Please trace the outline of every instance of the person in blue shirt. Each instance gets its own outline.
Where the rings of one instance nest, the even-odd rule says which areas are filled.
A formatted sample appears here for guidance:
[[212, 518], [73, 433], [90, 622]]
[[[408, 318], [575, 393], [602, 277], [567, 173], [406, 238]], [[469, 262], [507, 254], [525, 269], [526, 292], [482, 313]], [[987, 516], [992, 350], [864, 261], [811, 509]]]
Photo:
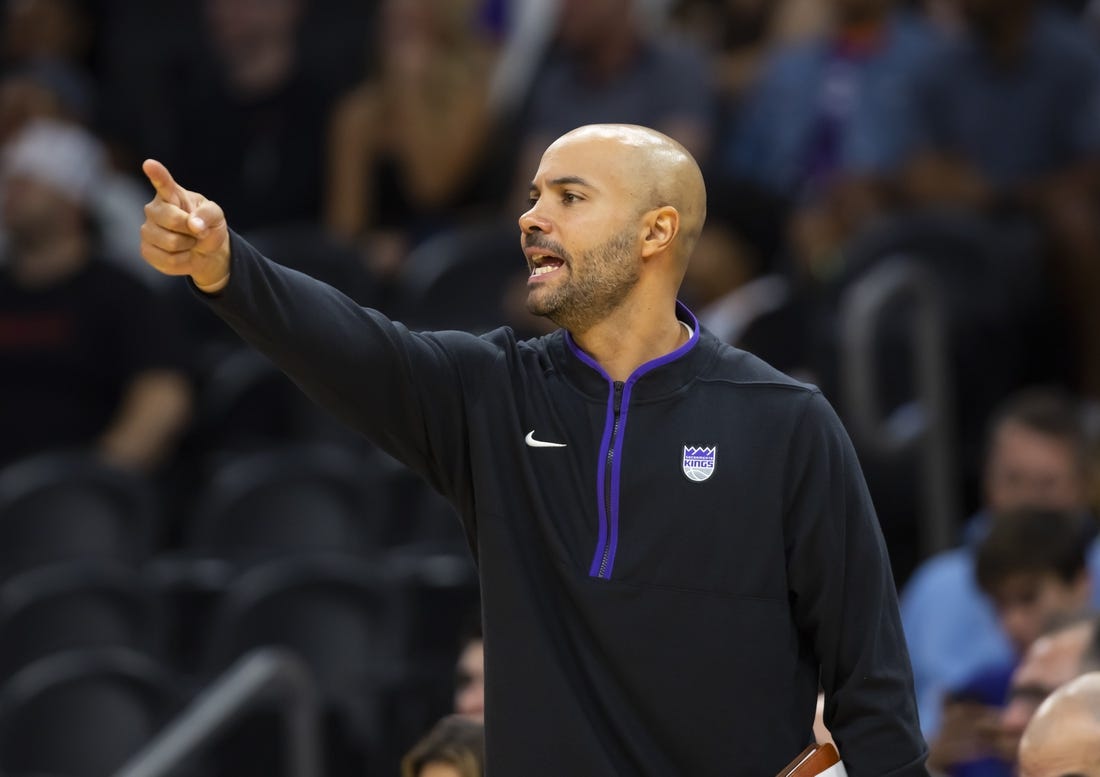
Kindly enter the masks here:
[[843, 245], [875, 216], [892, 207], [892, 187], [906, 159], [913, 153], [917, 139], [912, 111], [912, 84], [939, 46], [937, 35], [916, 15], [902, 10], [896, 0], [830, 0], [834, 22], [822, 35], [782, 47], [776, 52], [738, 110], [720, 148], [720, 174], [735, 180], [747, 180], [795, 203], [791, 226], [792, 252], [798, 264], [817, 276], [830, 274]]
[[[978, 548], [975, 571], [979, 586], [993, 604], [999, 624], [1018, 654], [1023, 656], [1052, 625], [1070, 622], [1089, 616], [1092, 579], [1086, 565], [1086, 551], [1096, 531], [1092, 517], [1076, 512], [1027, 509], [994, 515], [989, 531]], [[930, 746], [930, 765], [955, 777], [1011, 777], [1014, 749], [1007, 751], [998, 745], [1012, 733], [1007, 718], [1010, 685], [1018, 664], [1014, 658], [985, 667], [949, 693], [945, 705], [945, 720], [939, 735]], [[958, 707], [966, 708], [967, 715], [953, 715]]]
[[723, 162], [734, 177], [747, 178], [778, 193], [803, 201], [820, 198], [841, 178], [874, 176], [895, 171], [911, 151], [915, 141], [908, 97], [909, 86], [935, 47], [935, 37], [916, 16], [896, 10], [894, 0], [832, 0], [835, 23], [822, 35], [780, 48], [768, 63], [737, 118], [733, 136], [724, 144]]
[[1096, 202], [1100, 188], [1100, 51], [1085, 27], [1051, 2], [1039, 0], [954, 0], [962, 19], [961, 33], [933, 59], [917, 79], [912, 101], [916, 148], [898, 184], [901, 195], [911, 206], [960, 208], [984, 216], [1037, 227], [1044, 243], [1046, 271], [1060, 297], [1059, 306], [1070, 336], [1063, 348], [1072, 355], [1077, 389], [1092, 396], [1100, 390], [1100, 309], [1094, 302], [1100, 290], [1100, 265], [1094, 260], [1100, 248]]
[[[993, 604], [980, 591], [975, 574], [975, 550], [988, 530], [989, 515], [1027, 507], [1082, 511], [1086, 509], [1086, 444], [1079, 407], [1073, 398], [1052, 390], [1030, 389], [1009, 398], [994, 415], [991, 422], [983, 471], [984, 508], [967, 523], [961, 546], [937, 555], [920, 565], [901, 592], [901, 614], [912, 661], [922, 730], [930, 740], [938, 734], [944, 697], [984, 668], [1014, 660], [1017, 651], [998, 623]], [[1088, 551], [1088, 565], [1095, 579], [1100, 579], [1100, 547], [1094, 543]], [[1100, 602], [1094, 589], [1093, 602]]]

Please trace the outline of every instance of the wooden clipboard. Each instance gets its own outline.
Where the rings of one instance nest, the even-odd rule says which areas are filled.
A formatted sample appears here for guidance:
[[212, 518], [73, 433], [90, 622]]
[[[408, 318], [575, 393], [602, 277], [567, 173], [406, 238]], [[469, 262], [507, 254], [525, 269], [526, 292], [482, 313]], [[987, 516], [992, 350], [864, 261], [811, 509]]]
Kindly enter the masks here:
[[814, 744], [807, 747], [776, 775], [776, 777], [847, 777], [847, 773], [836, 749], [832, 743]]

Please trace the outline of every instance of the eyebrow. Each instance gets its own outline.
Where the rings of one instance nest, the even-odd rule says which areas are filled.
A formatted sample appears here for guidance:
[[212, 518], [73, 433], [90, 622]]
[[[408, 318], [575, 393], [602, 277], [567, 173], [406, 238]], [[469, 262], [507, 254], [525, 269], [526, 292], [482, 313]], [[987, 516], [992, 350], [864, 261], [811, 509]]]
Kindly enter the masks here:
[[[578, 176], [563, 176], [551, 180], [547, 183], [549, 187], [555, 187], [567, 185], [578, 185], [590, 188], [595, 188], [592, 183]], [[538, 190], [537, 183], [533, 181], [530, 184], [530, 190]]]

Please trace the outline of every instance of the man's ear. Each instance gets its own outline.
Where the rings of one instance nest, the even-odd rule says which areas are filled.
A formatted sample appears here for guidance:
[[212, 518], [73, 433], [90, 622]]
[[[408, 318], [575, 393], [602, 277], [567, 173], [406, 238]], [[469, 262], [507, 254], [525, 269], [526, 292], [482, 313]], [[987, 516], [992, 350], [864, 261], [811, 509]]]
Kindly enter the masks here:
[[643, 219], [643, 225], [641, 255], [644, 259], [667, 251], [675, 239], [679, 231], [680, 223], [680, 216], [677, 210], [671, 206], [663, 206], [646, 213]]

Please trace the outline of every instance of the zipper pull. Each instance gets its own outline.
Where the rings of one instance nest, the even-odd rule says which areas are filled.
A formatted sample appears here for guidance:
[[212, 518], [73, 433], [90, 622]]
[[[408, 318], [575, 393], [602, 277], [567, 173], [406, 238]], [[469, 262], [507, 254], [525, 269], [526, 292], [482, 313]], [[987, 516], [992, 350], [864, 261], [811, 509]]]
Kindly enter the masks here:
[[621, 381], [615, 381], [613, 385], [614, 387], [614, 392], [613, 409], [616, 416], [620, 413], [623, 391], [625, 383]]

